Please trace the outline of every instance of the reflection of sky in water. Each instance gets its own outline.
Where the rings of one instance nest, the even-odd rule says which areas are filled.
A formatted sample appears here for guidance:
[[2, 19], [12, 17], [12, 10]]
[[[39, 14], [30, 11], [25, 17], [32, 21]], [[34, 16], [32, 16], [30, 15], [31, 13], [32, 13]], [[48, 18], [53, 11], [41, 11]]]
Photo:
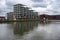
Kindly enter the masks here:
[[[38, 27], [34, 27], [34, 29], [33, 30], [28, 32], [29, 33], [22, 36], [20, 36], [14, 35], [14, 28], [13, 24], [5, 24], [0, 24], [0, 40], [60, 40], [60, 22], [53, 22], [49, 24], [39, 24], [35, 26], [39, 26]], [[29, 23], [25, 24], [24, 22], [25, 25], [27, 25]], [[32, 23], [33, 25], [32, 26], [36, 25]], [[16, 23], [14, 23], [14, 25], [16, 25]], [[21, 24], [20, 25], [23, 24], [23, 23], [19, 23]], [[18, 25], [16, 26], [17, 28]], [[24, 26], [24, 27], [25, 27], [26, 26]]]
[[60, 40], [60, 23], [56, 22], [58, 23], [53, 23], [46, 25], [40, 25], [40, 23], [36, 29], [33, 30], [35, 31], [32, 31], [32, 32], [28, 34], [23, 37], [25, 40]]
[[8, 24], [0, 24], [0, 40], [12, 40], [13, 38], [12, 28], [11, 30], [10, 28], [10, 24], [6, 25]]

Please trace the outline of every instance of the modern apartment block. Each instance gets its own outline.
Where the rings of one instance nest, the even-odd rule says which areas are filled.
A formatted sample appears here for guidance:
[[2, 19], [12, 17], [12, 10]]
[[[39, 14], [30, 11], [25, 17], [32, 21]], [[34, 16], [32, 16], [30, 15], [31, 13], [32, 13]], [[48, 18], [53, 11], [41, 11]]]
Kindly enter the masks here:
[[[14, 7], [13, 12], [14, 13], [9, 12], [11, 13], [7, 13], [7, 19], [11, 20], [12, 19], [18, 20], [23, 19], [36, 19], [38, 16], [38, 12], [34, 12], [32, 9], [31, 11], [29, 7], [25, 7], [25, 5], [21, 4], [18, 4], [14, 5], [13, 9]], [[8, 18], [11, 17], [11, 19]]]
[[38, 17], [38, 12], [34, 12], [33, 10], [29, 10], [29, 7], [24, 7], [24, 5], [22, 4], [18, 4], [14, 5], [14, 13], [16, 17], [17, 20], [26, 18], [27, 19], [32, 19], [34, 16], [34, 19], [37, 15]]

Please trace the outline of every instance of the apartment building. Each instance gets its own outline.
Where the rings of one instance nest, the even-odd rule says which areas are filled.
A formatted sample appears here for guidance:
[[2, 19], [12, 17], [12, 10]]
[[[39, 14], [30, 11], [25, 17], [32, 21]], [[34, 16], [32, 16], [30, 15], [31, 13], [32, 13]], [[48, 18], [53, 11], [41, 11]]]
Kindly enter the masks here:
[[10, 20], [14, 20], [12, 19], [16, 20], [27, 19], [37, 18], [36, 17], [38, 16], [38, 12], [34, 12], [32, 9], [31, 11], [29, 7], [25, 7], [25, 5], [21, 4], [16, 4], [15, 6], [14, 4], [13, 11], [14, 12], [7, 13], [7, 19]]

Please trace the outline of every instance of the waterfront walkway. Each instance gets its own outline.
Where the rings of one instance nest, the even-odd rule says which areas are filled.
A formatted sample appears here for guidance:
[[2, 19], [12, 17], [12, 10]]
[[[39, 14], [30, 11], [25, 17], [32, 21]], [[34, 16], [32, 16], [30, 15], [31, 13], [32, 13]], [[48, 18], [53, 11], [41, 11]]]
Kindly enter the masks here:
[[56, 22], [60, 22], [60, 20], [48, 20], [46, 21]]

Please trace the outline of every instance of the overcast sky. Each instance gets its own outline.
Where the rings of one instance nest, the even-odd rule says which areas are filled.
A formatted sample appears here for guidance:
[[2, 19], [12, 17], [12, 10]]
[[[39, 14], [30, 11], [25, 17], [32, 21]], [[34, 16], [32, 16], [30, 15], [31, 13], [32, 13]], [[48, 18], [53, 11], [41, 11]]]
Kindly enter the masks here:
[[56, 14], [60, 14], [60, 0], [0, 0], [0, 15], [3, 16], [1, 15], [6, 15], [7, 12], [9, 12], [13, 11], [13, 5], [16, 4], [20, 3], [25, 5], [38, 12], [40, 13], [38, 14], [51, 14], [49, 15], [54, 14], [55, 15]]

